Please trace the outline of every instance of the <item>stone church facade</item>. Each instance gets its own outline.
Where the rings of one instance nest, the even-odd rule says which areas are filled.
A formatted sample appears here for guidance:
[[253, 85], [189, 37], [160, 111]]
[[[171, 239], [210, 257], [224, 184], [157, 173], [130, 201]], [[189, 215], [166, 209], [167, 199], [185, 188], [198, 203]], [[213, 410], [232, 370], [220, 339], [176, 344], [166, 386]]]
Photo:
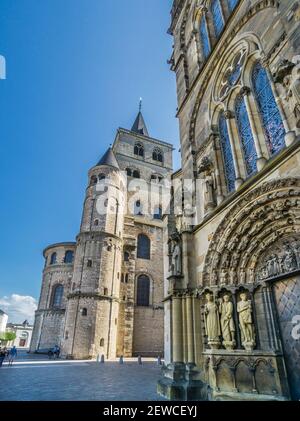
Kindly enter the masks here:
[[183, 185], [185, 208], [181, 210], [178, 201], [173, 203], [173, 215], [164, 218], [165, 237], [170, 239], [165, 245], [165, 367], [157, 388], [160, 393], [172, 399], [250, 400], [300, 400], [300, 350], [299, 327], [300, 301], [300, 2], [291, 0], [174, 0], [170, 33], [174, 38], [174, 49], [170, 62], [172, 70], [176, 73], [182, 162], [182, 169], [172, 176], [174, 185]]
[[[172, 171], [172, 145], [149, 136], [141, 111], [140, 111], [131, 130], [118, 129], [115, 141], [102, 158], [89, 172], [80, 230], [75, 242], [53, 244], [44, 250], [45, 265], [38, 308], [35, 315], [33, 335], [30, 348], [31, 352], [45, 350], [56, 345], [60, 345], [62, 357], [84, 359], [103, 355], [107, 358], [139, 356], [162, 356], [164, 344], [163, 313], [164, 282], [163, 241], [163, 229], [162, 214], [159, 199], [150, 210], [142, 193], [155, 187], [164, 179], [170, 179]], [[143, 188], [137, 187], [141, 182]]]

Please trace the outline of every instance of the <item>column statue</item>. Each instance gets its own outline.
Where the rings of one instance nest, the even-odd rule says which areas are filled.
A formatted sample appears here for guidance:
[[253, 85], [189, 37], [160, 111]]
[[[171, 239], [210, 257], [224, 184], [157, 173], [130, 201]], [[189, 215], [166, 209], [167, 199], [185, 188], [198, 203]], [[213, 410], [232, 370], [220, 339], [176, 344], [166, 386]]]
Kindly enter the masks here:
[[205, 305], [205, 324], [206, 334], [208, 337], [208, 344], [211, 349], [218, 349], [220, 346], [220, 337], [221, 333], [219, 317], [219, 312], [218, 307], [214, 300], [213, 293], [207, 293], [205, 297], [207, 301]]
[[220, 299], [219, 311], [221, 316], [220, 320], [221, 324], [221, 329], [223, 340], [223, 345], [227, 350], [231, 350], [236, 346], [235, 339], [235, 325], [233, 317], [233, 304], [230, 300], [229, 294], [225, 294], [222, 299]]
[[252, 351], [255, 345], [255, 340], [254, 327], [252, 313], [252, 305], [251, 300], [248, 300], [248, 296], [246, 292], [242, 292], [240, 296], [241, 301], [238, 302], [237, 307], [237, 311], [239, 315], [239, 321], [242, 340], [242, 344], [247, 351]]

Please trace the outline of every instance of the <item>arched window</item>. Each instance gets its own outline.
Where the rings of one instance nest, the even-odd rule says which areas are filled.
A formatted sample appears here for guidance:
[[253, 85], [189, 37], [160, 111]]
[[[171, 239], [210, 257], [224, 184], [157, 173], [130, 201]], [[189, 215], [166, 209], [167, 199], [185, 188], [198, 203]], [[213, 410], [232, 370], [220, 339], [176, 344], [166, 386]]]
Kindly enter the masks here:
[[52, 305], [53, 308], [60, 308], [62, 304], [62, 302], [64, 291], [64, 287], [61, 285], [56, 285], [54, 288], [53, 292]]
[[145, 275], [142, 275], [138, 277], [137, 282], [137, 306], [149, 306], [150, 302], [150, 281], [149, 277]]
[[222, 153], [224, 166], [225, 176], [228, 192], [232, 192], [235, 188], [235, 181], [236, 177], [235, 172], [232, 153], [227, 125], [226, 119], [224, 113], [222, 112], [219, 119], [219, 126], [220, 142]]
[[56, 264], [57, 262], [57, 253], [55, 252], [53, 253], [52, 253], [50, 261], [50, 265]]
[[237, 5], [239, 0], [228, 0], [229, 10], [232, 12], [235, 8]]
[[127, 176], [130, 176], [131, 178], [132, 174], [132, 170], [130, 168], [126, 168], [126, 172]]
[[150, 260], [150, 254], [151, 244], [150, 240], [147, 236], [143, 234], [139, 234], [138, 238], [137, 251], [137, 258], [145, 259]]
[[99, 226], [99, 221], [100, 220], [96, 219], [94, 221], [94, 226]]
[[108, 289], [106, 288], [104, 288], [104, 295], [107, 296], [108, 296]]
[[141, 203], [139, 199], [138, 201], [135, 202], [134, 211], [134, 215], [139, 216], [143, 215], [143, 208]]
[[81, 316], [85, 316], [83, 317], [87, 316], [87, 308], [82, 308], [81, 314], [83, 315]]
[[100, 342], [100, 346], [103, 347], [104, 347], [104, 338], [101, 338]]
[[212, 14], [215, 31], [216, 36], [219, 37], [224, 27], [224, 21], [222, 13], [221, 5], [219, 0], [213, 0], [211, 6], [211, 12]]
[[208, 31], [206, 18], [204, 14], [203, 15], [200, 22], [200, 33], [202, 48], [205, 59], [210, 55], [211, 49], [210, 41]]
[[74, 259], [74, 252], [70, 250], [69, 250], [67, 251], [66, 251], [64, 259], [64, 263], [68, 264], [72, 264]]
[[157, 161], [162, 163], [163, 161], [163, 155], [162, 151], [158, 148], [155, 148], [153, 151], [152, 158], [153, 156], [153, 160]]
[[285, 131], [280, 113], [275, 100], [268, 76], [266, 71], [258, 61], [253, 68], [252, 79], [253, 86], [256, 99], [260, 113], [262, 123], [265, 133], [269, 150], [271, 155], [278, 153], [285, 145]]
[[98, 176], [98, 180], [101, 181], [105, 180], [106, 177], [105, 174], [99, 174]]
[[244, 158], [246, 170], [248, 177], [257, 171], [257, 154], [254, 141], [249, 119], [245, 103], [244, 97], [240, 95], [236, 98], [235, 109], [235, 113], [239, 134], [241, 141]]
[[124, 253], [124, 261], [127, 262], [129, 261], [129, 254], [126, 250]]
[[153, 216], [153, 218], [158, 220], [162, 219], [162, 210], [161, 206], [155, 206]]
[[134, 147], [134, 154], [141, 157], [144, 157], [144, 148], [142, 144], [140, 143], [136, 143]]

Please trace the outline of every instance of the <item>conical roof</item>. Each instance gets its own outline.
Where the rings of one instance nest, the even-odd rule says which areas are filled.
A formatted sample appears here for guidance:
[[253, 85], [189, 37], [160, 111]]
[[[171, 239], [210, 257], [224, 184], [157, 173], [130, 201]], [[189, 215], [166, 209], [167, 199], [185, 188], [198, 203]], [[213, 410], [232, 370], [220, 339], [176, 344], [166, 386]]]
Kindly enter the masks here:
[[97, 164], [97, 166], [106, 165], [108, 165], [116, 168], [119, 169], [119, 166], [117, 160], [111, 147], [109, 147], [105, 154], [104, 154], [100, 160]]
[[140, 110], [133, 125], [131, 131], [136, 133], [144, 135], [149, 137], [148, 131], [142, 114]]

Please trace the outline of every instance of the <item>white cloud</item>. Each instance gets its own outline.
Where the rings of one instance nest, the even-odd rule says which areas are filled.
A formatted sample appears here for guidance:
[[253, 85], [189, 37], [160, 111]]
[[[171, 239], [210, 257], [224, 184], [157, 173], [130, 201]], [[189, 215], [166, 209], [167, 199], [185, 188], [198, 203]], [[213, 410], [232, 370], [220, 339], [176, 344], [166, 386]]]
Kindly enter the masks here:
[[11, 296], [6, 296], [0, 297], [0, 307], [4, 312], [8, 314], [8, 322], [15, 323], [22, 323], [26, 318], [32, 324], [34, 320], [34, 313], [37, 308], [37, 302], [35, 298], [30, 296], [24, 296], [16, 294], [12, 294]]

